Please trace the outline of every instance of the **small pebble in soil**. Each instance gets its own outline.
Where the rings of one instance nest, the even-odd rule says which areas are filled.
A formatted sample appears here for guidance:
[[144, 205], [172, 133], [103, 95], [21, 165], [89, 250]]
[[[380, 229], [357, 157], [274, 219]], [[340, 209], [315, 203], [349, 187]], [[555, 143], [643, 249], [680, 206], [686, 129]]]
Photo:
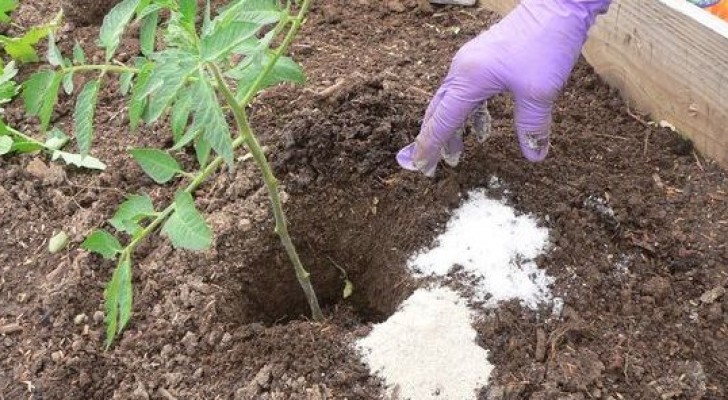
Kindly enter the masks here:
[[103, 311], [97, 310], [93, 315], [93, 319], [95, 323], [102, 323], [104, 320], [105, 316]]
[[87, 317], [86, 314], [82, 313], [75, 316], [74, 320], [74, 324], [76, 325], [80, 325], [86, 322], [87, 321]]

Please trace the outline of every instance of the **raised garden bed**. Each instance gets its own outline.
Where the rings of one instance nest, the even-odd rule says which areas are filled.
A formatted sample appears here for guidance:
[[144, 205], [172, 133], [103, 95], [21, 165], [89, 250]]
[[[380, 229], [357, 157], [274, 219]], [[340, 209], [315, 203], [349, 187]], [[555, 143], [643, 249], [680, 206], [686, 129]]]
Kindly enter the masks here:
[[[566, 305], [556, 314], [550, 300], [531, 308], [515, 299], [495, 307], [474, 305], [473, 327], [494, 368], [479, 398], [498, 399], [726, 398], [728, 388], [728, 296], [721, 294], [728, 285], [728, 185], [725, 172], [670, 129], [653, 126], [630, 114], [617, 91], [610, 88], [582, 61], [555, 109], [553, 149], [546, 163], [534, 165], [522, 160], [512, 130], [512, 104], [506, 95], [491, 100], [495, 135], [482, 145], [466, 139], [466, 160], [456, 169], [443, 169], [434, 180], [400, 170], [393, 156], [417, 134], [422, 113], [458, 47], [498, 18], [483, 9], [446, 7], [424, 10], [417, 2], [333, 1], [315, 1], [311, 16], [291, 51], [310, 77], [306, 87], [275, 87], [254, 104], [250, 112], [288, 196], [285, 204], [293, 237], [311, 274], [326, 315], [325, 323], [308, 322], [306, 302], [275, 234], [266, 195], [255, 166], [244, 163], [203, 185], [196, 202], [215, 232], [213, 249], [200, 254], [175, 250], [159, 235], [138, 248], [134, 272], [135, 314], [116, 345], [104, 352], [103, 289], [114, 266], [77, 247], [85, 235], [110, 217], [125, 194], [146, 192], [157, 202], [171, 197], [174, 188], [155, 185], [123, 150], [130, 146], [162, 146], [166, 137], [147, 127], [139, 134], [129, 134], [122, 100], [112, 85], [101, 95], [95, 154], [109, 165], [104, 173], [90, 173], [47, 163], [42, 157], [22, 156], [0, 159], [0, 363], [0, 398], [86, 399], [311, 398], [379, 399], [387, 396], [386, 381], [368, 370], [355, 344], [387, 319], [412, 293], [434, 281], [413, 276], [407, 262], [445, 230], [450, 216], [472, 190], [481, 190], [537, 220], [548, 232], [549, 247], [534, 261], [553, 281], [549, 296], [562, 298]], [[48, 20], [58, 10], [48, 2], [27, 0], [17, 14], [22, 25]], [[77, 40], [90, 51], [99, 29], [88, 26], [63, 32], [58, 45], [67, 52]], [[49, 237], [62, 228], [71, 234], [69, 249], [52, 256], [45, 251]], [[440, 280], [467, 297], [473, 286], [457, 271]], [[35, 126], [15, 103], [6, 110], [9, 121], [32, 132]], [[73, 99], [64, 95], [54, 120], [70, 129]], [[342, 300], [343, 281], [341, 267], [356, 287], [351, 297]], [[122, 43], [127, 56], [139, 51], [136, 39]]]

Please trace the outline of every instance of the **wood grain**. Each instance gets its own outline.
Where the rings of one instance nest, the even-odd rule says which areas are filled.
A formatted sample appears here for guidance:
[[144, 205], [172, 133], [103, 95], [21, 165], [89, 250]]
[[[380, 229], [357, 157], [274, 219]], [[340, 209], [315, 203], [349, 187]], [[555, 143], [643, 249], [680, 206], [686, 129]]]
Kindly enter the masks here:
[[[690, 138], [701, 153], [728, 168], [728, 23], [681, 0], [615, 0], [606, 15], [600, 17], [590, 33], [590, 37], [584, 48], [584, 57], [607, 82], [619, 89], [634, 109], [649, 114], [654, 121], [666, 121], [676, 127], [679, 132]], [[481, 5], [493, 11], [503, 14], [511, 10], [519, 2], [515, 0], [480, 0]]]

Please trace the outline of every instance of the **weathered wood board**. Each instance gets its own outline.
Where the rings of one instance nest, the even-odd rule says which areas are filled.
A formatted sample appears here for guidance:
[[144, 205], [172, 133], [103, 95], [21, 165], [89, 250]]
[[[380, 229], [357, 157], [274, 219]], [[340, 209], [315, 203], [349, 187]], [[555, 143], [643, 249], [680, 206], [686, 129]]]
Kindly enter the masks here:
[[[614, 0], [608, 13], [602, 16], [590, 32], [590, 37], [584, 48], [584, 57], [606, 81], [620, 89], [625, 97], [636, 110], [647, 113], [656, 121], [667, 121], [692, 140], [699, 151], [728, 168], [728, 23], [682, 0]], [[481, 5], [493, 11], [503, 14], [514, 8], [518, 0], [480, 0]]]

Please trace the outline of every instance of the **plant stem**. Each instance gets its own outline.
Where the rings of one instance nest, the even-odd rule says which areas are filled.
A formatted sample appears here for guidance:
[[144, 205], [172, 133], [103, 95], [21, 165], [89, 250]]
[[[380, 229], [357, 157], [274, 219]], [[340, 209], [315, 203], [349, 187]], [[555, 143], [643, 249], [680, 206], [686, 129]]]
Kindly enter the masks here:
[[110, 72], [123, 73], [127, 72], [138, 73], [140, 69], [120, 65], [102, 64], [97, 64], [93, 65], [81, 65], [69, 67], [60, 68], [60, 72], [64, 74], [68, 73], [84, 71], [95, 71]]
[[6, 126], [7, 130], [13, 135], [19, 137], [24, 140], [30, 142], [31, 142], [40, 146], [47, 149], [47, 148], [44, 143], [25, 134], [9, 126]]
[[[239, 135], [232, 143], [233, 151], [243, 145], [249, 148], [250, 153], [263, 172], [263, 178], [270, 196], [276, 223], [275, 231], [279, 236], [294, 267], [298, 281], [304, 291], [311, 309], [312, 317], [316, 322], [324, 319], [314, 290], [310, 280], [310, 275], [304, 268], [289, 234], [280, 198], [278, 183], [267, 160], [264, 150], [253, 133], [247, 119], [244, 109], [257, 92], [263, 81], [270, 72], [277, 61], [290, 45], [300, 28], [310, 5], [310, 0], [303, 0], [298, 15], [290, 20], [291, 26], [285, 38], [263, 71], [258, 77], [241, 102], [237, 102], [234, 95], [225, 81], [218, 66], [212, 63], [208, 65], [216, 79], [219, 89], [228, 103], [235, 117]], [[174, 203], [168, 206], [162, 211], [127, 245], [122, 254], [131, 254], [141, 241], [158, 228], [174, 211]], [[184, 190], [188, 193], [192, 193], [215, 171], [221, 166], [224, 161], [222, 157], [218, 156], [197, 174]], [[68, 68], [65, 71], [96, 70], [101, 70], [113, 72], [136, 72], [136, 69], [121, 66], [103, 65], [86, 65]]]
[[293, 18], [290, 18], [291, 25], [284, 39], [275, 52], [263, 71], [258, 76], [254, 83], [239, 103], [239, 106], [244, 109], [250, 102], [257, 93], [264, 80], [273, 68], [278, 60], [287, 49], [295, 38], [304, 20], [310, 6], [310, 0], [303, 0], [297, 16]]
[[259, 142], [253, 133], [244, 110], [236, 100], [230, 88], [224, 79], [218, 66], [214, 64], [208, 64], [216, 79], [218, 88], [232, 109], [239, 133], [238, 139], [242, 139], [248, 149], [261, 170], [271, 203], [275, 220], [275, 231], [278, 235], [294, 268], [299, 283], [305, 294], [311, 310], [312, 318], [316, 321], [322, 321], [323, 317], [314, 288], [311, 283], [310, 274], [305, 268], [302, 263], [288, 231], [287, 223], [280, 198], [278, 182]]

